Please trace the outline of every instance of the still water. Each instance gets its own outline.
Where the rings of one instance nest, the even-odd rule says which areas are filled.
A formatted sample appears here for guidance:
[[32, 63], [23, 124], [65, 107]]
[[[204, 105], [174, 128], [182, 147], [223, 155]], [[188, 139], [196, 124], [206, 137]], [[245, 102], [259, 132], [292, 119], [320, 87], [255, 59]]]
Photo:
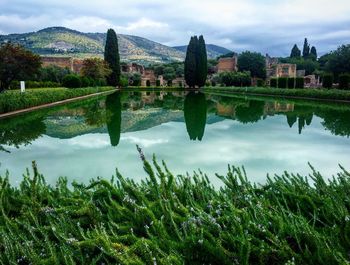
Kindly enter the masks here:
[[86, 182], [95, 177], [111, 178], [117, 167], [121, 174], [137, 181], [146, 177], [135, 145], [141, 146], [145, 156], [150, 160], [155, 153], [159, 160], [165, 160], [170, 170], [176, 174], [190, 173], [199, 168], [206, 173], [215, 185], [221, 185], [214, 173], [225, 174], [227, 170], [227, 165], [244, 166], [251, 181], [263, 183], [267, 174], [280, 174], [284, 171], [306, 174], [310, 173], [309, 162], [327, 178], [339, 171], [338, 163], [350, 169], [350, 106], [320, 102], [288, 101], [281, 99], [251, 98], [231, 95], [173, 92], [117, 92], [108, 96], [98, 97], [0, 120], [0, 175], [4, 176], [8, 169], [13, 184], [19, 183], [26, 168], [31, 168], [31, 161], [36, 160], [40, 171], [52, 185], [59, 176], [67, 176], [70, 181]]

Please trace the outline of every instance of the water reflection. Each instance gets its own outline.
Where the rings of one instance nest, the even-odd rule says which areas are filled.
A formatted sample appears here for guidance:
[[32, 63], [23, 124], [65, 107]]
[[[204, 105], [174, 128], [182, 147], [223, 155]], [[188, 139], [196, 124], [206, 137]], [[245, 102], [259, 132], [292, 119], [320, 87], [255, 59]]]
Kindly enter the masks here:
[[207, 117], [207, 105], [206, 98], [204, 94], [199, 92], [191, 92], [186, 95], [184, 103], [184, 115], [186, 126], [187, 131], [190, 138], [190, 140], [197, 140], [201, 141], [204, 134]]
[[311, 102], [278, 100], [262, 98], [253, 98], [207, 94], [196, 92], [183, 93], [179, 92], [166, 92], [119, 92], [103, 97], [89, 99], [53, 108], [40, 110], [11, 118], [0, 120], [0, 151], [10, 152], [12, 147], [18, 148], [30, 144], [42, 135], [47, 135], [54, 138], [65, 139], [72, 139], [78, 136], [94, 133], [108, 133], [111, 146], [118, 146], [122, 133], [146, 130], [172, 121], [177, 122], [184, 122], [190, 140], [202, 140], [205, 133], [206, 124], [212, 124], [227, 119], [236, 121], [242, 124], [256, 124], [277, 115], [285, 116], [287, 126], [297, 133], [301, 134], [311, 126], [315, 116], [321, 119], [321, 126], [335, 135], [349, 137], [350, 133], [350, 106], [345, 104], [335, 104], [323, 102]]
[[119, 144], [121, 131], [121, 103], [120, 94], [121, 93], [117, 92], [107, 96], [105, 101], [106, 107], [106, 121], [108, 133], [110, 138], [110, 142], [112, 146], [116, 146]]

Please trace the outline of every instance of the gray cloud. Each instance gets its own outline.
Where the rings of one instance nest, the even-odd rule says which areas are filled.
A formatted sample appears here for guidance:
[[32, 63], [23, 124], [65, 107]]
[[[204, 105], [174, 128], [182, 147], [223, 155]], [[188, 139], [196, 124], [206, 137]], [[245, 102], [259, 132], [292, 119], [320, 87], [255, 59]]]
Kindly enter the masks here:
[[311, 44], [316, 46], [321, 54], [334, 49], [341, 44], [350, 43], [350, 19], [348, 15], [350, 10], [350, 2], [346, 0], [293, 0], [267, 0], [263, 1], [253, 0], [218, 0], [214, 1], [206, 0], [195, 0], [191, 1], [183, 0], [172, 1], [168, 0], [154, 0], [122, 1], [103, 0], [91, 2], [83, 1], [54, 0], [50, 1], [34, 0], [0, 0], [0, 34], [35, 31], [48, 26], [64, 26], [86, 32], [103, 32], [111, 26], [121, 33], [142, 36], [169, 45], [181, 45], [187, 43], [190, 35], [195, 34], [203, 34], [207, 42], [223, 46], [236, 51], [253, 50], [277, 56], [288, 55], [291, 47], [295, 43], [302, 45], [303, 37], [308, 37]]

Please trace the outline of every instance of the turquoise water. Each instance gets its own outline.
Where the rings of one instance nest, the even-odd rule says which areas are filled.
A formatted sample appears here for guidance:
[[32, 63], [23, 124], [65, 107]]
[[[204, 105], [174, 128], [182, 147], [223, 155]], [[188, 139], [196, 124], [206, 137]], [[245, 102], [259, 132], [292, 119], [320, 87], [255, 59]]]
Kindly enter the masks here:
[[12, 183], [18, 183], [26, 169], [31, 167], [31, 161], [35, 159], [41, 173], [45, 175], [49, 183], [54, 183], [59, 176], [67, 176], [70, 181], [75, 180], [87, 183], [93, 177], [111, 178], [117, 168], [124, 176], [139, 180], [146, 177], [135, 144], [140, 146], [149, 160], [154, 153], [159, 160], [164, 159], [172, 173], [181, 174], [199, 169], [206, 173], [215, 185], [220, 185], [214, 173], [225, 174], [228, 164], [245, 167], [250, 181], [264, 182], [267, 174], [281, 174], [284, 170], [304, 174], [310, 173], [309, 162], [327, 178], [339, 171], [338, 163], [350, 169], [350, 106], [337, 104], [314, 102], [288, 101], [280, 99], [269, 99], [196, 93], [168, 92], [118, 92], [109, 96], [89, 99], [6, 119], [0, 120], [0, 174], [4, 175], [8, 169]]

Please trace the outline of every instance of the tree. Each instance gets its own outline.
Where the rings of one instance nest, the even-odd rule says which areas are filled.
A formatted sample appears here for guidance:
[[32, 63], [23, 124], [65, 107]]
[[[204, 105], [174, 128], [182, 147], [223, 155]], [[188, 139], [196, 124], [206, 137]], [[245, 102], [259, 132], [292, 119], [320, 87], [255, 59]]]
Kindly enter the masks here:
[[163, 74], [163, 78], [167, 81], [171, 81], [176, 78], [176, 73], [174, 68], [169, 66], [168, 66], [164, 68]]
[[87, 58], [89, 59], [84, 59], [83, 64], [81, 71], [81, 75], [92, 79], [96, 81], [100, 81], [105, 82], [107, 76], [109, 76], [112, 72], [108, 65], [104, 60], [97, 58]]
[[207, 54], [205, 42], [203, 37], [202, 34], [199, 38], [198, 42], [197, 53], [197, 66], [196, 71], [197, 69], [196, 78], [196, 84], [199, 86], [197, 87], [202, 87], [205, 85], [207, 77], [208, 70], [207, 59]]
[[315, 61], [317, 60], [317, 51], [315, 46], [312, 46], [310, 52], [310, 58]]
[[26, 80], [32, 78], [38, 71], [41, 65], [41, 60], [39, 55], [36, 55], [20, 46], [14, 44], [8, 43], [0, 46], [0, 92], [1, 92], [9, 88], [10, 84], [13, 80], [20, 79]]
[[326, 67], [328, 71], [332, 72], [337, 79], [339, 75], [339, 74], [346, 73], [350, 73], [350, 44], [346, 45], [343, 45], [339, 47], [336, 51], [331, 52], [327, 59], [328, 59], [328, 62], [326, 63]]
[[63, 78], [67, 75], [70, 74], [72, 74], [72, 71], [68, 68], [64, 68], [53, 65], [49, 65], [51, 66], [43, 67], [42, 67], [39, 69], [38, 80], [43, 81], [47, 81], [59, 83], [62, 83]]
[[120, 57], [119, 52], [117, 35], [113, 29], [109, 29], [107, 32], [106, 45], [105, 43], [104, 59], [108, 64], [111, 70], [112, 70], [111, 74], [107, 77], [108, 84], [112, 86], [115, 86], [119, 85], [120, 77], [121, 73], [120, 66]]
[[303, 58], [305, 58], [305, 59], [309, 57], [310, 51], [310, 46], [309, 46], [307, 38], [304, 39], [303, 52]]
[[300, 58], [301, 56], [301, 52], [297, 45], [295, 44], [292, 49], [291, 52], [290, 58]]
[[196, 66], [197, 68], [196, 59], [196, 49], [198, 41], [197, 35], [193, 37], [191, 37], [189, 44], [187, 48], [186, 57], [185, 59], [184, 72], [186, 82], [189, 87], [194, 88], [196, 84]]
[[261, 78], [265, 78], [266, 76], [266, 70], [265, 57], [259, 53], [246, 51], [247, 52], [244, 52], [238, 56], [238, 67], [240, 71], [249, 71], [253, 77]]

